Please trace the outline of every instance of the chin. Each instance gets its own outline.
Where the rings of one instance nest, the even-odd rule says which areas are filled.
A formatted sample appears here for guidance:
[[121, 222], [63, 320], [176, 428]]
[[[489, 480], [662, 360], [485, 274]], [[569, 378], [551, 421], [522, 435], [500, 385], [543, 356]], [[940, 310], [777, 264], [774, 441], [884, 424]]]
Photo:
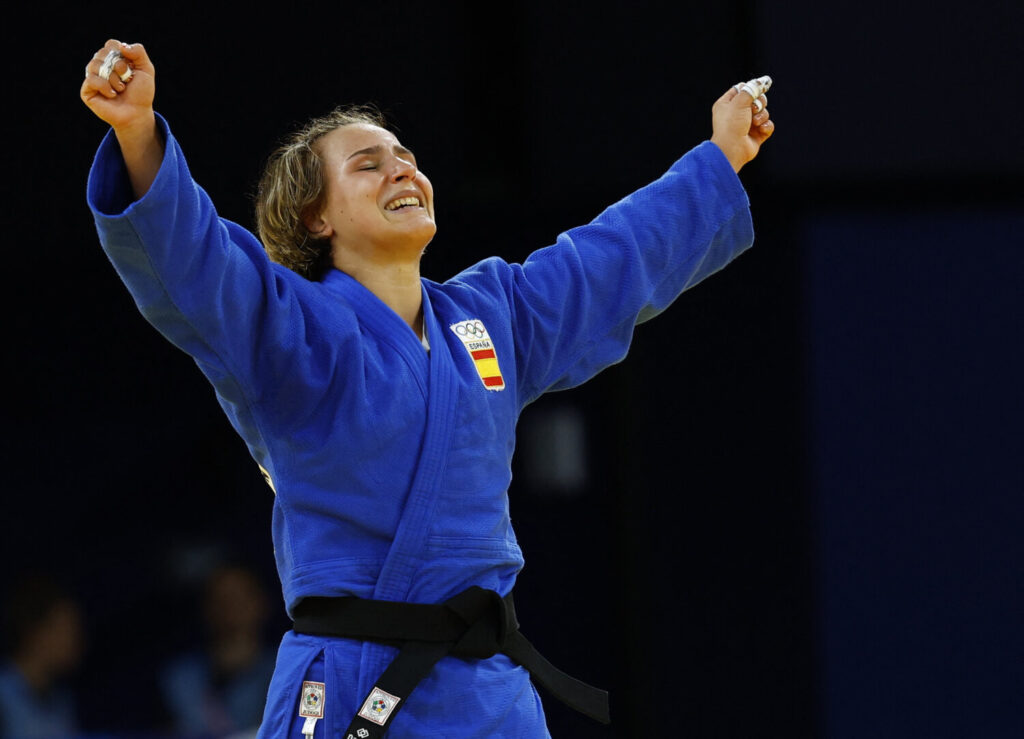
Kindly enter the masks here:
[[436, 228], [432, 227], [428, 229], [426, 228], [412, 230], [395, 239], [391, 243], [391, 250], [394, 252], [402, 252], [406, 253], [410, 256], [417, 256], [421, 255], [433, 238], [436, 232]]
[[416, 229], [415, 236], [416, 239], [421, 241], [424, 248], [433, 238], [436, 234], [437, 229], [434, 223], [430, 221], [429, 225], [425, 225], [420, 228]]

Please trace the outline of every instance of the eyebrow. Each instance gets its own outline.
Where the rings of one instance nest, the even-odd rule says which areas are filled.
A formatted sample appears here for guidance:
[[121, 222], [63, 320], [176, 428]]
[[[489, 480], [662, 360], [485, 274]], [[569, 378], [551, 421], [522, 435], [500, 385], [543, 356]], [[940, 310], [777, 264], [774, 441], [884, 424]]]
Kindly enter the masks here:
[[[361, 155], [375, 155], [380, 153], [383, 149], [383, 145], [375, 145], [353, 152], [350, 156], [346, 158], [346, 161]], [[414, 153], [405, 147], [400, 145], [395, 145], [392, 150], [398, 154], [404, 154], [415, 157]]]

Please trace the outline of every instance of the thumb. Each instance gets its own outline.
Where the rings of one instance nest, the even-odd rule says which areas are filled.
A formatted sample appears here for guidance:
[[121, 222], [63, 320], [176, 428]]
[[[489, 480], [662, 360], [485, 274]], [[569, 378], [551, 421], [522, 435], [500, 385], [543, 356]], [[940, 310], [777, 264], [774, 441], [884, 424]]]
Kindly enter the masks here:
[[737, 86], [732, 86], [716, 101], [716, 104], [724, 105], [728, 105], [734, 101], [738, 94]]
[[739, 86], [734, 86], [731, 90], [735, 93], [730, 102], [737, 106], [748, 106], [752, 104], [755, 98], [753, 96], [747, 89], [740, 89]]

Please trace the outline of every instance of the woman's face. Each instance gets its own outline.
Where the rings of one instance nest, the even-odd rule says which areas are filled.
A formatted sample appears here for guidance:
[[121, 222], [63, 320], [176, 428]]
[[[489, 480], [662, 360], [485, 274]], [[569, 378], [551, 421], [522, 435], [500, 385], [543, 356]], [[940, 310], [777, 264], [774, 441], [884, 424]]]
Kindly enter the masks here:
[[316, 145], [323, 161], [326, 193], [325, 203], [311, 225], [310, 231], [329, 237], [335, 250], [354, 250], [369, 258], [386, 261], [407, 258], [418, 258], [436, 232], [432, 186], [424, 174], [418, 170], [413, 154], [401, 145], [393, 133], [376, 126], [360, 123], [341, 127], [323, 136]]

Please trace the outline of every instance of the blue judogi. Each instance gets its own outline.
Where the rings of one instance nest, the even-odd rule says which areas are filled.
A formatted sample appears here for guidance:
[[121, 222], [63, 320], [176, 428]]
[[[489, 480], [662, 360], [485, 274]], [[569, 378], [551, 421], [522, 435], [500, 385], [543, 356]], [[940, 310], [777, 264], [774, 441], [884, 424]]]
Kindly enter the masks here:
[[[167, 145], [164, 161], [148, 193], [135, 203], [116, 140], [111, 133], [102, 143], [89, 176], [88, 195], [103, 247], [147, 320], [195, 361], [214, 386], [223, 409], [276, 490], [272, 528], [276, 561], [289, 614], [303, 596], [349, 596], [437, 604], [473, 585], [507, 594], [524, 562], [509, 520], [507, 493], [516, 422], [521, 409], [545, 392], [575, 386], [626, 355], [635, 325], [665, 309], [680, 292], [724, 266], [753, 242], [747, 196], [720, 149], [706, 141], [679, 160], [662, 177], [607, 209], [590, 224], [562, 233], [555, 244], [534, 253], [521, 265], [488, 258], [443, 283], [422, 280], [424, 324], [430, 352], [401, 318], [353, 278], [335, 269], [315, 283], [269, 261], [259, 241], [243, 227], [218, 217], [207, 195], [192, 180], [180, 148], [162, 118], [158, 118]], [[542, 706], [525, 670], [501, 654], [486, 660], [442, 659], [412, 695], [392, 726], [388, 737], [547, 736]], [[307, 678], [326, 682], [326, 716], [316, 730], [342, 731], [396, 651], [383, 645], [287, 633], [282, 641], [260, 736], [297, 736], [300, 683]], [[496, 362], [501, 383], [484, 383]]]

